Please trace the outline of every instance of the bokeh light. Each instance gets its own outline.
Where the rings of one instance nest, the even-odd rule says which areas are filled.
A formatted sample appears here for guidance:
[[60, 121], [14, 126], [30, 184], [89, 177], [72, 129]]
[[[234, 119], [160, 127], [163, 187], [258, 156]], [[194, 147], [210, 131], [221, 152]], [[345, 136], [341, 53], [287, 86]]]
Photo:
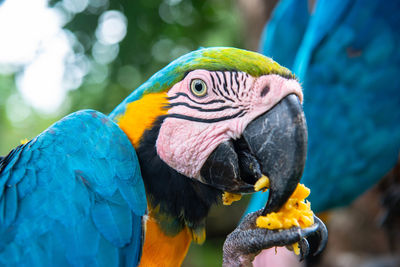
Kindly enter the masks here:
[[125, 37], [127, 30], [127, 20], [125, 16], [119, 11], [112, 10], [104, 12], [100, 17], [98, 27], [96, 30], [96, 36], [100, 42], [105, 44], [112, 45], [118, 43]]

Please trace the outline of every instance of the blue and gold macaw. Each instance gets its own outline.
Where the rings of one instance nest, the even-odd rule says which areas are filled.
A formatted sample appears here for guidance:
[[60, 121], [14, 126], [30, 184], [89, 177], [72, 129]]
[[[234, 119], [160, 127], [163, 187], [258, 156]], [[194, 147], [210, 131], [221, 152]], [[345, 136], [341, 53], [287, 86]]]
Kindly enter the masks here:
[[[397, 13], [400, 8], [400, 1], [356, 0], [318, 0], [314, 7], [309, 6], [309, 0], [282, 0], [278, 5], [264, 31], [260, 48], [262, 53], [273, 58], [293, 70], [301, 82], [304, 89], [304, 108], [307, 120], [309, 133], [308, 154], [302, 182], [311, 189], [310, 199], [314, 211], [320, 212], [348, 204], [379, 181], [396, 164], [400, 148], [400, 58], [400, 18]], [[253, 196], [248, 211], [256, 210], [266, 204], [266, 195], [258, 194]]]
[[[304, 166], [307, 133], [301, 105], [302, 93], [300, 85], [291, 72], [265, 56], [240, 49], [220, 47], [201, 49], [180, 57], [155, 74], [132, 93], [108, 116], [93, 110], [78, 111], [57, 122], [35, 138], [13, 150], [0, 160], [0, 266], [61, 266], [65, 265], [110, 266], [149, 266], [180, 266], [192, 240], [201, 243], [205, 238], [204, 225], [210, 206], [218, 201], [224, 191], [235, 193], [253, 192], [253, 184], [264, 174], [270, 178], [270, 198], [267, 207], [276, 211], [290, 196], [297, 184]], [[317, 228], [289, 231], [286, 236], [281, 233], [275, 235], [265, 229], [255, 231], [262, 247], [296, 242]], [[242, 238], [231, 242], [251, 244], [253, 239]], [[255, 254], [246, 246], [240, 253]], [[242, 225], [238, 231], [240, 236], [247, 226]]]

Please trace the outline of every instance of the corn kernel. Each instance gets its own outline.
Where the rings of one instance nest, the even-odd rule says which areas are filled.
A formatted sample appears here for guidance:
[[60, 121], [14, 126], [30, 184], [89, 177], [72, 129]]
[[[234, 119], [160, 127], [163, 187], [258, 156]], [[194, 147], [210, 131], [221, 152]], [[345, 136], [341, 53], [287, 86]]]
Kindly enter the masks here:
[[[257, 226], [261, 228], [274, 229], [286, 229], [297, 226], [298, 227], [305, 228], [310, 226], [314, 224], [314, 215], [311, 209], [311, 203], [304, 199], [310, 194], [310, 190], [302, 184], [298, 184], [297, 188], [289, 199], [278, 212], [271, 212], [265, 216], [261, 216], [257, 218], [256, 222]], [[293, 250], [296, 255], [299, 255], [300, 249], [298, 243], [292, 244]]]
[[226, 192], [224, 192], [222, 196], [223, 205], [230, 205], [234, 202], [240, 200], [242, 196], [241, 194], [237, 194]]

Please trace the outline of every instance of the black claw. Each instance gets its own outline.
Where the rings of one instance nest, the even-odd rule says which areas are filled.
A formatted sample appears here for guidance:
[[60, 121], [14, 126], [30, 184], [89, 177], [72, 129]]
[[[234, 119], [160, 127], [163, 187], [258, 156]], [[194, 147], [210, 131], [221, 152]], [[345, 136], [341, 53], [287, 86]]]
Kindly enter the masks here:
[[318, 227], [317, 232], [315, 233], [319, 235], [319, 239], [320, 241], [317, 250], [312, 254], [315, 256], [322, 252], [323, 250], [326, 246], [328, 239], [328, 233], [327, 229], [325, 225], [318, 217], [314, 215], [314, 220], [316, 225], [317, 223]]
[[315, 223], [309, 227], [301, 229], [301, 236], [303, 237], [307, 237], [317, 231], [319, 226], [317, 223]]
[[303, 238], [299, 241], [300, 251], [300, 261], [303, 261], [305, 257], [309, 254], [310, 250], [310, 247], [308, 242], [307, 239]]
[[[315, 237], [318, 241], [318, 248], [314, 255], [318, 254], [323, 250], [327, 243], [328, 233], [326, 228], [322, 221], [318, 217], [314, 216], [315, 223], [312, 226], [302, 229], [298, 227], [293, 227], [289, 229], [277, 230], [270, 230], [256, 227], [256, 219], [262, 214], [262, 209], [246, 216], [239, 225], [226, 239], [223, 248], [224, 253], [223, 266], [243, 266], [252, 261], [253, 259], [261, 250], [277, 246], [287, 246], [299, 242], [300, 250], [300, 260], [303, 260], [310, 252], [310, 246], [307, 238]], [[241, 264], [234, 265], [239, 262]]]

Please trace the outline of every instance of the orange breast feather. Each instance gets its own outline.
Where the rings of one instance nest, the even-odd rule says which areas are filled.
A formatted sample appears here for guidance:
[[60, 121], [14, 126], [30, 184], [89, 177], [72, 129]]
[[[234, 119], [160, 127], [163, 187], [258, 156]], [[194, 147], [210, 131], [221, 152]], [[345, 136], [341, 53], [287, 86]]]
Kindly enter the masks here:
[[159, 226], [153, 218], [149, 217], [146, 222], [146, 227], [145, 240], [144, 244], [142, 257], [139, 266], [143, 267], [156, 266], [171, 266], [175, 267], [181, 265], [187, 253], [190, 243], [192, 239], [189, 230], [185, 227], [177, 236], [168, 236], [161, 230]]

